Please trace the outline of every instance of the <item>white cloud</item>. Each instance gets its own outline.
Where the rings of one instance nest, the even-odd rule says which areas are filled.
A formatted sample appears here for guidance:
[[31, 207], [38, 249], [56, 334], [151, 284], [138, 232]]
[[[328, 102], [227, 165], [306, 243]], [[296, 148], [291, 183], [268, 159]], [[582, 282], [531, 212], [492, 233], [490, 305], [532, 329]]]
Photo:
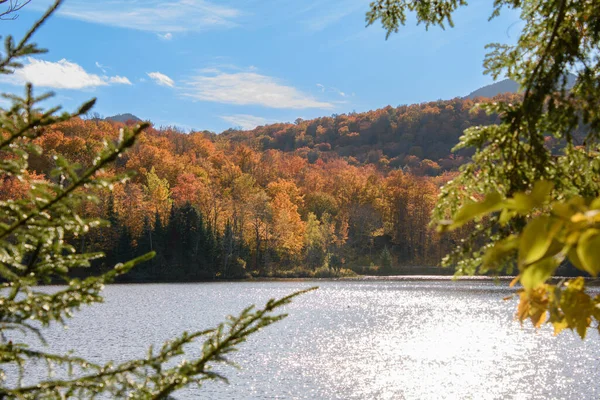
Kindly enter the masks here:
[[301, 92], [293, 87], [284, 85], [274, 78], [253, 72], [245, 72], [227, 73], [220, 71], [214, 71], [215, 75], [198, 75], [193, 77], [186, 83], [186, 87], [183, 91], [183, 95], [199, 100], [238, 105], [259, 105], [274, 108], [290, 109], [323, 108], [328, 109], [333, 108], [333, 103], [323, 102]]
[[[61, 16], [93, 23], [172, 35], [172, 32], [201, 31], [213, 28], [237, 26], [235, 21], [241, 14], [240, 10], [205, 0], [146, 0], [142, 1], [130, 0], [95, 1], [91, 0], [72, 0], [65, 3], [58, 12]], [[50, 2], [46, 0], [31, 3], [32, 7], [41, 10], [47, 8]]]
[[167, 41], [171, 40], [173, 37], [172, 33], [168, 32], [164, 34], [158, 33], [157, 32], [157, 36], [161, 39]]
[[245, 114], [234, 114], [236, 115], [222, 116], [220, 118], [230, 123], [235, 127], [239, 127], [245, 130], [249, 130], [253, 129], [258, 126], [263, 125], [274, 122], [273, 120], [266, 119], [261, 117]]
[[111, 77], [92, 74], [87, 72], [79, 65], [64, 59], [57, 62], [44, 61], [28, 57], [27, 62], [24, 67], [16, 70], [13, 75], [8, 75], [2, 78], [6, 82], [20, 85], [26, 82], [30, 82], [36, 86], [53, 88], [70, 89], [79, 89], [90, 88], [112, 84], [132, 84], [126, 77], [115, 76]]
[[158, 84], [164, 86], [172, 87], [174, 86], [174, 82], [171, 78], [166, 75], [159, 72], [151, 72], [146, 74]]
[[108, 81], [111, 83], [122, 84], [133, 85], [127, 77], [122, 77], [117, 75], [117, 76], [112, 77], [108, 78]]

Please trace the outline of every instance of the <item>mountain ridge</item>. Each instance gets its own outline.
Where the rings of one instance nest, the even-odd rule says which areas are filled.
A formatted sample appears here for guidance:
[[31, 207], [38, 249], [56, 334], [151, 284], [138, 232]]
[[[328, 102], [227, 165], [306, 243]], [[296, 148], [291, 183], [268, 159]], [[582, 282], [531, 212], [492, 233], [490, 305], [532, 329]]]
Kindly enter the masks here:
[[136, 122], [140, 122], [143, 120], [130, 113], [122, 113], [124, 114], [119, 114], [105, 118], [105, 120], [125, 123], [131, 121]]
[[519, 89], [518, 83], [512, 80], [508, 79], [504, 79], [504, 80], [493, 83], [479, 88], [473, 91], [468, 95], [463, 97], [463, 99], [474, 99], [478, 97], [492, 98], [500, 94], [507, 93], [518, 93]]
[[[474, 99], [480, 97], [491, 98], [504, 93], [519, 93], [519, 85], [516, 81], [509, 79], [506, 79], [481, 87], [472, 92], [466, 96], [463, 97], [463, 99]], [[574, 85], [577, 77], [573, 74], [569, 73], [567, 79], [567, 89], [571, 89]]]

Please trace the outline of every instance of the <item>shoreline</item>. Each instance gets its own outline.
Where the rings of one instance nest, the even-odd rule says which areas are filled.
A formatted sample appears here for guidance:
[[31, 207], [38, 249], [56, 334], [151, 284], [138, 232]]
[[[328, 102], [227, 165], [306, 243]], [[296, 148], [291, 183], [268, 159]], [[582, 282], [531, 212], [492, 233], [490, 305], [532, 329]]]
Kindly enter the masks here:
[[[496, 277], [486, 276], [464, 276], [442, 275], [392, 275], [388, 276], [370, 275], [359, 275], [348, 277], [325, 277], [321, 278], [307, 277], [265, 277], [217, 279], [212, 279], [192, 281], [160, 281], [114, 282], [106, 284], [108, 285], [121, 285], [186, 284], [209, 283], [234, 283], [257, 282], [305, 282], [344, 281], [369, 282], [386, 281], [425, 282], [429, 281], [434, 282], [451, 282], [455, 281], [470, 282], [511, 282], [516, 276], [500, 276]], [[600, 278], [584, 277], [587, 286], [600, 287]], [[557, 276], [550, 279], [549, 283], [557, 283], [562, 280], [574, 279], [576, 277]], [[64, 285], [53, 283], [47, 286]]]
[[[504, 281], [510, 282], [517, 276], [500, 276], [496, 277], [486, 276], [464, 276], [442, 275], [392, 275], [388, 276], [370, 275], [359, 275], [361, 276], [349, 277], [310, 278], [289, 278], [267, 277], [260, 277], [249, 279], [228, 279], [209, 281], [212, 282], [225, 281], [229, 282], [258, 281]], [[573, 279], [576, 277], [560, 276], [551, 277], [551, 282], [558, 282], [563, 279]], [[600, 286], [600, 278], [584, 277], [587, 282], [597, 282]]]

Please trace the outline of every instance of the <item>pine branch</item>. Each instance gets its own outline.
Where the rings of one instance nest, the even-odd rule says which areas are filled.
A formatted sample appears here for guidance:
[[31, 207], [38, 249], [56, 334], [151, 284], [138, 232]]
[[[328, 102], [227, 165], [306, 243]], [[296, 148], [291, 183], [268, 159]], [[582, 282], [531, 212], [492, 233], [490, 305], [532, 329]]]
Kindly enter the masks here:
[[[278, 300], [269, 300], [263, 308], [255, 311], [250, 307], [244, 310], [238, 317], [233, 318], [226, 324], [222, 324], [213, 329], [197, 332], [190, 334], [186, 333], [171, 342], [167, 342], [157, 354], [152, 355], [152, 349], [148, 358], [141, 360], [135, 360], [116, 366], [109, 364], [102, 366], [87, 363], [87, 368], [97, 369], [97, 373], [87, 375], [70, 380], [53, 380], [41, 382], [36, 385], [4, 390], [0, 394], [25, 399], [35, 398], [42, 394], [46, 396], [59, 396], [69, 394], [82, 390], [89, 394], [110, 389], [124, 394], [131, 390], [138, 390], [138, 396], [145, 392], [143, 398], [154, 399], [164, 399], [176, 390], [193, 382], [198, 383], [207, 379], [227, 380], [220, 375], [211, 371], [212, 364], [219, 363], [232, 364], [224, 355], [232, 352], [253, 333], [284, 318], [288, 314], [272, 315], [274, 311], [290, 303], [293, 298], [317, 288], [299, 291]], [[160, 366], [184, 353], [184, 347], [194, 342], [201, 337], [207, 337], [202, 345], [203, 351], [201, 357], [191, 362], [183, 363], [177, 367], [163, 371]], [[47, 356], [52, 360], [63, 363], [70, 362], [79, 365], [87, 361], [76, 357], [65, 357], [36, 352], [32, 352], [32, 356], [43, 358]], [[131, 381], [126, 378], [127, 373], [137, 377], [137, 381]], [[143, 378], [146, 385], [151, 384], [152, 386], [137, 387]], [[224, 334], [225, 326], [230, 329]], [[29, 354], [23, 350], [22, 354]]]

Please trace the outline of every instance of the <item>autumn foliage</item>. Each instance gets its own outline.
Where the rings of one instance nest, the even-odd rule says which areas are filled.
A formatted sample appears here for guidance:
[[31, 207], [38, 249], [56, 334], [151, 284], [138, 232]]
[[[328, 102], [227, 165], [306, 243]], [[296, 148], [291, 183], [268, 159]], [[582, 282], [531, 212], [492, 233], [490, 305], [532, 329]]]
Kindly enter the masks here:
[[[451, 155], [450, 148], [465, 126], [493, 121], [493, 117], [467, 112], [473, 105], [472, 100], [455, 100], [410, 106], [390, 107], [368, 113], [333, 116], [288, 124], [276, 124], [249, 131], [227, 131], [219, 135], [208, 132], [183, 133], [173, 128], [147, 129], [132, 148], [111, 167], [100, 172], [108, 176], [134, 170], [134, 178], [102, 193], [97, 203], [87, 205], [86, 213], [109, 220], [112, 226], [100, 228], [77, 244], [82, 247], [107, 252], [107, 258], [96, 263], [95, 268], [107, 268], [112, 264], [152, 250], [160, 254], [130, 278], [135, 280], [196, 279], [276, 274], [287, 271], [310, 273], [325, 268], [336, 272], [348, 267], [366, 273], [383, 272], [382, 264], [390, 274], [400, 265], [436, 265], [443, 254], [456, 245], [457, 237], [439, 237], [429, 225], [429, 219], [441, 185], [449, 180], [468, 154]], [[94, 163], [94, 155], [105, 141], [116, 141], [123, 123], [76, 119], [55, 126], [38, 140], [44, 156], [31, 156], [30, 179], [61, 179], [49, 176], [58, 154], [85, 167]], [[25, 182], [14, 182], [6, 176], [1, 182], [3, 196], [20, 196]]]

